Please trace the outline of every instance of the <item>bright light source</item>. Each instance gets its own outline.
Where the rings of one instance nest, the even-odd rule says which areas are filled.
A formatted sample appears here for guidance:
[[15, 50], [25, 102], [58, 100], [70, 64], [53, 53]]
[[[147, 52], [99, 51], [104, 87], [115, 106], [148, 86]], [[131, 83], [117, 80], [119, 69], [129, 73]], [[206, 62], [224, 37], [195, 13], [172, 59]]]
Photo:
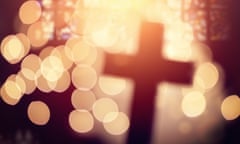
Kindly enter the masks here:
[[89, 112], [85, 110], [76, 110], [72, 111], [69, 115], [69, 123], [71, 128], [75, 131], [79, 133], [86, 133], [92, 130], [94, 125], [94, 121], [93, 117], [90, 112]]
[[232, 95], [227, 97], [226, 97], [223, 101], [221, 105], [221, 110], [223, 117], [227, 120], [233, 120], [239, 117], [240, 113], [240, 100], [238, 96], [236, 95]]
[[31, 24], [35, 22], [41, 17], [42, 11], [41, 7], [39, 2], [35, 0], [31, 0], [24, 2], [21, 6], [19, 12], [19, 17], [21, 21], [25, 24]]
[[50, 111], [47, 105], [44, 103], [40, 101], [34, 101], [29, 104], [27, 112], [28, 116], [28, 117], [31, 121], [33, 123], [37, 125], [46, 125], [48, 122], [50, 118]]
[[200, 115], [205, 111], [206, 107], [206, 100], [204, 96], [201, 92], [196, 91], [192, 91], [194, 92], [191, 92], [184, 96], [182, 102], [182, 110], [185, 115], [189, 117], [196, 117]]

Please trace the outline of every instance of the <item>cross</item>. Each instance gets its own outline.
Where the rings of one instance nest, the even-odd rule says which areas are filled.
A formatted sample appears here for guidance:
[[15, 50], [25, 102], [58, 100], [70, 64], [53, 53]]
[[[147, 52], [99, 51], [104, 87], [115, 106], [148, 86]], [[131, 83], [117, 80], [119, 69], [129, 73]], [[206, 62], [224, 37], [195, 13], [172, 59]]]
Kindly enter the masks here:
[[[134, 56], [129, 56], [120, 54], [116, 55], [106, 54], [105, 61], [105, 68], [104, 70], [105, 74], [114, 75], [131, 78], [135, 81], [135, 88], [131, 111], [130, 126], [127, 143], [130, 144], [149, 144], [151, 139], [152, 125], [154, 117], [154, 112], [156, 92], [156, 88], [158, 83], [162, 81], [168, 81], [178, 83], [191, 83], [192, 78], [192, 73], [193, 67], [191, 63], [180, 62], [170, 61], [165, 59], [161, 56], [161, 52], [163, 40], [163, 26], [160, 24], [147, 22], [143, 22], [142, 24], [140, 33], [138, 54]], [[116, 63], [120, 63], [117, 65]]]

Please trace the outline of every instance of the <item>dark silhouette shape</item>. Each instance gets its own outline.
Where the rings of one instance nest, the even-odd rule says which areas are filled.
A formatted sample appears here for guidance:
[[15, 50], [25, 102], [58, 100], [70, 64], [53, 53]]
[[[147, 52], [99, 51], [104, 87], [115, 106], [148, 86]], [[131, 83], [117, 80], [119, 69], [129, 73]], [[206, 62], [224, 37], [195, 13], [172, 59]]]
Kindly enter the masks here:
[[103, 71], [107, 74], [114, 75], [124, 77], [128, 77], [133, 79], [135, 83], [135, 91], [132, 103], [130, 126], [128, 141], [128, 144], [146, 144], [150, 143], [155, 104], [156, 87], [159, 82], [164, 81], [168, 81], [178, 83], [191, 83], [191, 80], [193, 68], [192, 64], [188, 63], [177, 62], [165, 60], [161, 55], [160, 51], [161, 52], [163, 40], [163, 27], [161, 24], [153, 23], [143, 22], [141, 29], [139, 42], [139, 46], [138, 54], [134, 56], [116, 55], [106, 54], [105, 71]]

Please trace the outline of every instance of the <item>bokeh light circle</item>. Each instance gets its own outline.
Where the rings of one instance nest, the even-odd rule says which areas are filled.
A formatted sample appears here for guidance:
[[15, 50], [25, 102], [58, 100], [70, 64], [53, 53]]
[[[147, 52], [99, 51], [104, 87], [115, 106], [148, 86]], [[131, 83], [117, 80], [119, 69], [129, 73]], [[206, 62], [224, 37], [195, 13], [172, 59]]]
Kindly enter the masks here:
[[69, 122], [70, 126], [75, 132], [82, 133], [86, 133], [92, 130], [94, 126], [94, 121], [93, 117], [90, 112], [89, 112], [85, 110], [76, 110], [72, 111], [69, 115]]
[[94, 114], [95, 118], [101, 122], [103, 122], [104, 118], [108, 113], [115, 112], [119, 112], [119, 109], [117, 103], [113, 100], [109, 98], [101, 98], [99, 99], [94, 103], [92, 111], [93, 111], [93, 116]]
[[183, 113], [187, 116], [190, 117], [196, 117], [200, 115], [205, 111], [206, 107], [206, 99], [202, 93], [197, 91], [192, 91], [194, 92], [190, 92], [184, 96], [184, 97], [181, 104]]
[[221, 105], [221, 110], [223, 117], [227, 120], [233, 120], [239, 117], [240, 113], [240, 98], [236, 95], [233, 95], [226, 97], [223, 101]]
[[22, 23], [27, 24], [31, 24], [37, 21], [40, 17], [42, 13], [42, 10], [39, 2], [35, 0], [31, 0], [24, 2], [21, 6], [19, 12], [19, 17], [22, 22]]
[[90, 90], [94, 87], [97, 82], [98, 76], [97, 78], [97, 74], [95, 70], [95, 69], [87, 65], [78, 65], [73, 69], [72, 74], [72, 82], [74, 86], [80, 90], [86, 91]]
[[107, 117], [114, 117], [112, 116], [116, 117], [111, 121], [106, 122], [105, 120], [104, 120], [103, 124], [104, 125], [104, 129], [110, 134], [115, 135], [121, 135], [125, 133], [128, 129], [130, 125], [129, 119], [127, 115], [125, 113], [121, 112], [111, 112], [113, 113], [108, 113], [105, 117], [104, 119], [106, 119], [110, 119]]
[[49, 108], [44, 102], [38, 101], [34, 101], [29, 104], [27, 112], [29, 120], [33, 123], [37, 125], [46, 125], [48, 122], [50, 118], [50, 112]]
[[72, 104], [75, 109], [81, 109], [92, 110], [93, 104], [95, 103], [96, 99], [96, 98], [95, 94], [91, 91], [81, 91], [77, 89], [72, 93], [71, 100]]

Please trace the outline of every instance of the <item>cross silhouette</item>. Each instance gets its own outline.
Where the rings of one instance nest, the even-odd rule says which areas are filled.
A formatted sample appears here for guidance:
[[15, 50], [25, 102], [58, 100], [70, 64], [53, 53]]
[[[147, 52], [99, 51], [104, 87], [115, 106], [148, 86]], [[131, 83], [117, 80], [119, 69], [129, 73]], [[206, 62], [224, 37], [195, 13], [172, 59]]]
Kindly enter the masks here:
[[165, 60], [161, 55], [161, 52], [163, 40], [163, 25], [156, 23], [143, 22], [141, 28], [139, 43], [139, 47], [138, 54], [134, 56], [129, 56], [120, 54], [116, 55], [106, 54], [105, 61], [105, 68], [104, 70], [105, 74], [121, 76], [122, 77], [128, 77], [133, 79], [135, 83], [135, 87], [134, 96], [132, 102], [130, 125], [129, 133], [128, 138], [128, 144], [148, 144], [150, 143], [154, 113], [155, 102], [156, 92], [156, 87], [159, 82], [164, 81], [168, 81], [178, 83], [191, 83], [193, 67], [191, 63], [177, 62]]

